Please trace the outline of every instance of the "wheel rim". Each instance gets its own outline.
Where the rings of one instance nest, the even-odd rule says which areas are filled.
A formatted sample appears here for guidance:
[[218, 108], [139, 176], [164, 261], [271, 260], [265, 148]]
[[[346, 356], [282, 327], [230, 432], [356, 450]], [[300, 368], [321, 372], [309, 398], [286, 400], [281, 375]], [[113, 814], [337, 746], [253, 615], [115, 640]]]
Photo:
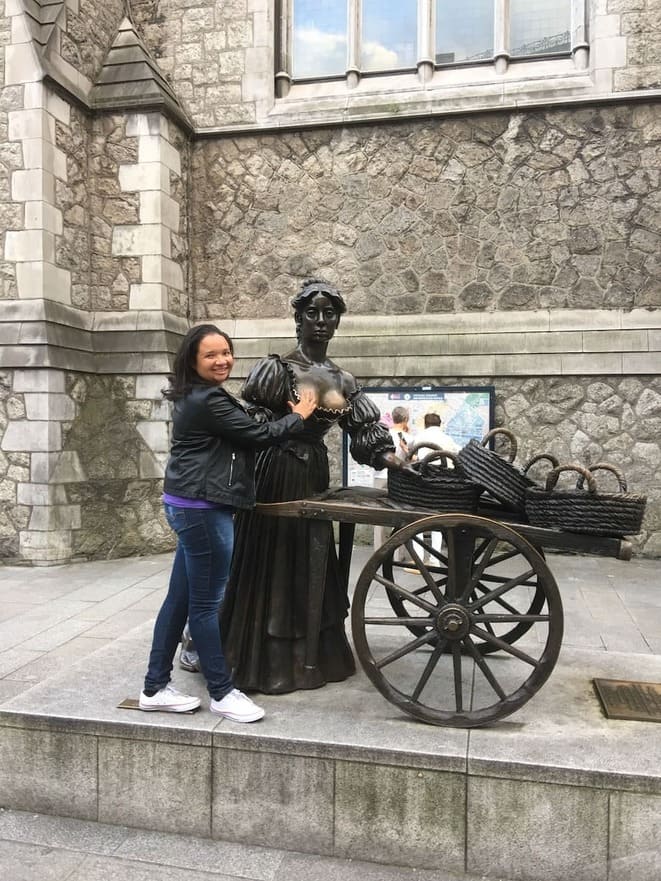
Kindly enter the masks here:
[[[370, 679], [387, 699], [411, 715], [433, 724], [467, 728], [483, 725], [508, 715], [528, 701], [547, 679], [557, 659], [562, 638], [563, 616], [559, 590], [543, 558], [521, 535], [501, 523], [469, 515], [440, 515], [420, 520], [399, 530], [369, 559], [357, 583], [352, 604], [352, 628], [358, 658]], [[442, 533], [444, 553], [431, 554], [431, 563], [424, 561], [425, 533]], [[415, 564], [410, 568], [393, 562], [402, 547]], [[512, 643], [525, 634], [526, 644], [517, 648]]]
[[[505, 561], [502, 554], [487, 560], [473, 595], [475, 599], [487, 593], [499, 579], [499, 575], [493, 575], [490, 570], [494, 570]], [[441, 552], [436, 552], [426, 539], [420, 541], [417, 535], [413, 540], [423, 554], [432, 555], [436, 558], [427, 568], [438, 578], [447, 579], [447, 556]], [[533, 616], [540, 612], [545, 602], [544, 592], [537, 583], [537, 574], [534, 573], [529, 583], [524, 586], [534, 587], [526, 613]], [[513, 623], [511, 630], [499, 633], [499, 638], [512, 644], [525, 635], [533, 625], [534, 621], [518, 621]], [[410, 565], [394, 560], [394, 551], [383, 558], [382, 569], [384, 577], [392, 582], [396, 570], [403, 568], [408, 569]], [[387, 598], [394, 612], [400, 617], [408, 617], [409, 613], [405, 602], [400, 595], [391, 590], [386, 590]], [[488, 541], [485, 539], [480, 546], [476, 547], [473, 557], [473, 569], [482, 564], [481, 556], [488, 550]], [[482, 655], [498, 651], [498, 647], [480, 639], [475, 646]], [[508, 605], [505, 599], [497, 598], [492, 602], [502, 610], [508, 610]], [[407, 629], [418, 637], [425, 631], [413, 623]], [[426, 584], [416, 591], [417, 596], [424, 596], [430, 592]], [[542, 548], [534, 547], [538, 554], [545, 559]], [[515, 610], [509, 609], [511, 614]]]

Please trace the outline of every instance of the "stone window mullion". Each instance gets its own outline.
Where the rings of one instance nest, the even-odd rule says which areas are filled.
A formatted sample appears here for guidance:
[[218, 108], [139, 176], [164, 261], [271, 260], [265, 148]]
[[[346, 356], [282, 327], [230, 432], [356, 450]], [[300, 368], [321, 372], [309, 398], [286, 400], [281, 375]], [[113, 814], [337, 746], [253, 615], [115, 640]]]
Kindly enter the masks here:
[[575, 65], [578, 69], [583, 70], [587, 69], [589, 55], [588, 34], [587, 11], [587, 5], [586, 0], [572, 0], [571, 5], [571, 23], [570, 28], [571, 48], [572, 56]]
[[362, 0], [347, 0], [347, 61], [346, 80], [348, 88], [354, 89], [360, 81], [361, 63], [362, 21]]
[[503, 74], [507, 71], [510, 55], [510, 0], [494, 0], [495, 5], [494, 14], [494, 59], [495, 69], [498, 74]]
[[292, 50], [293, 28], [293, 0], [276, 0], [275, 18], [276, 28], [276, 35], [275, 46], [276, 50], [275, 65], [275, 82], [276, 98], [283, 98], [287, 96], [291, 86], [293, 65]]
[[417, 13], [418, 19], [417, 24], [418, 30], [417, 63], [418, 75], [420, 82], [428, 82], [432, 78], [434, 70], [435, 48], [435, 17], [436, 3], [432, 0], [418, 0]]

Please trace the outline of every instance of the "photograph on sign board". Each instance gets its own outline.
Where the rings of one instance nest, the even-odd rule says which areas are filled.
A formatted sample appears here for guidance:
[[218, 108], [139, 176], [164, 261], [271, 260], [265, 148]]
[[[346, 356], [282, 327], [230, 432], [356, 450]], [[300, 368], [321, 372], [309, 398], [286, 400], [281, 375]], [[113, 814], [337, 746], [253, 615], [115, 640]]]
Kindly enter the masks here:
[[[425, 415], [434, 414], [440, 416], [442, 432], [453, 441], [453, 449], [460, 449], [472, 438], [480, 440], [493, 426], [495, 392], [493, 386], [470, 387], [428, 386], [422, 387], [384, 387], [363, 389], [379, 409], [382, 423], [389, 428], [393, 429], [393, 412], [398, 408], [404, 408], [408, 413], [406, 438], [409, 447], [416, 444], [416, 436], [420, 436], [425, 427]], [[343, 480], [345, 486], [375, 486], [375, 478], [382, 476], [368, 466], [360, 465], [350, 456], [348, 439], [345, 434], [343, 449]], [[396, 433], [393, 442], [397, 440]]]

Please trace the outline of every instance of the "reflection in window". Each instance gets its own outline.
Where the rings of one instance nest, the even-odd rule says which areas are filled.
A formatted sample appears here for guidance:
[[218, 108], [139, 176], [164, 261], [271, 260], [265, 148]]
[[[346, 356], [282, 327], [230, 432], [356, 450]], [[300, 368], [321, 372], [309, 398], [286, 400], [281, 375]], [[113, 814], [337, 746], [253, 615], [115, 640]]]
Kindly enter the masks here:
[[417, 60], [417, 0], [363, 0], [362, 7], [363, 29], [362, 33], [361, 66], [364, 70], [384, 70], [415, 67]]
[[347, 62], [347, 3], [334, 0], [293, 0], [293, 69], [292, 74], [294, 78], [322, 77], [340, 75], [345, 73]]
[[570, 32], [570, 4], [557, 2], [559, 0], [511, 0], [511, 47], [510, 52], [511, 56], [522, 56], [566, 52], [571, 51]]
[[464, 61], [475, 61], [492, 58], [493, 52], [494, 12], [494, 0], [437, 0], [436, 55], [436, 64], [445, 64]]

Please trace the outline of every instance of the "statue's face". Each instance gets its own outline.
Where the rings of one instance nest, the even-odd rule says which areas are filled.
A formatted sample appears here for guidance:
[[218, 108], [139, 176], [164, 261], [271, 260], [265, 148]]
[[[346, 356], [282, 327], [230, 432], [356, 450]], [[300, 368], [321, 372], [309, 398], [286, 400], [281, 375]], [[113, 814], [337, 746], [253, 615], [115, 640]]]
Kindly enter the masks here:
[[303, 309], [296, 317], [300, 332], [300, 338], [307, 341], [318, 342], [330, 340], [339, 324], [340, 316], [333, 303], [327, 295], [322, 293], [317, 293], [307, 302]]

